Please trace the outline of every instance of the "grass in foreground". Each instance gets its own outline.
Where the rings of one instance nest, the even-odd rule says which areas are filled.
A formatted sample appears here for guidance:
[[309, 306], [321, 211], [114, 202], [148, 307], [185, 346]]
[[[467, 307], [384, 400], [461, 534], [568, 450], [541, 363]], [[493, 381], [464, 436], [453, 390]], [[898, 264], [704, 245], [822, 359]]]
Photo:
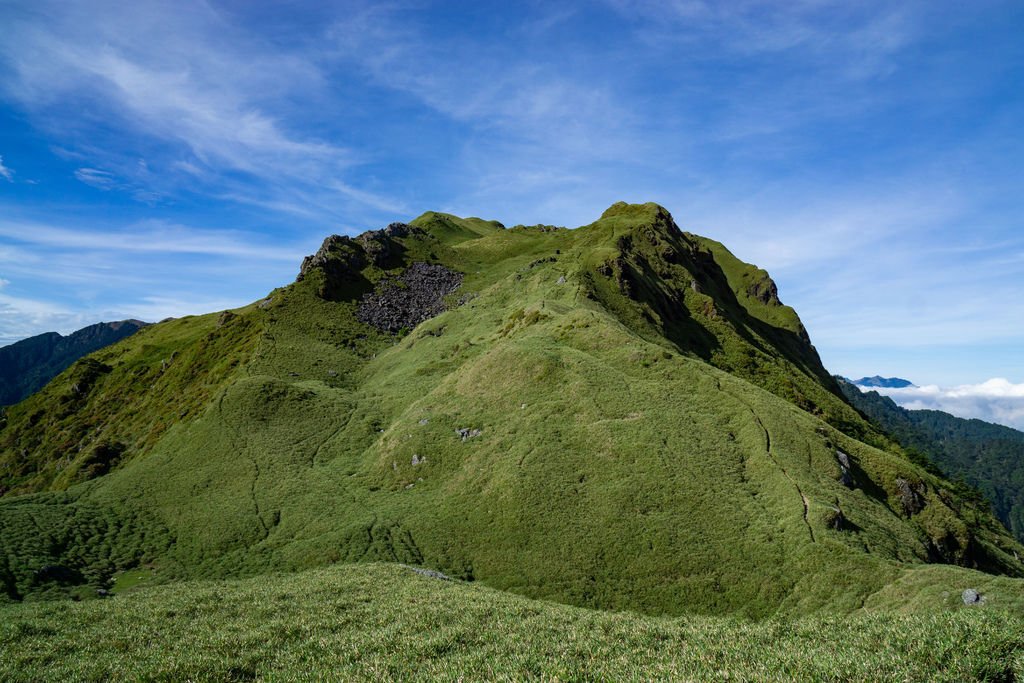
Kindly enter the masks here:
[[1005, 681], [1024, 675], [1024, 618], [985, 607], [926, 615], [879, 614], [754, 622], [719, 617], [660, 618], [596, 611], [536, 601], [475, 585], [422, 577], [399, 565], [344, 565], [292, 575], [276, 575], [238, 581], [203, 582], [151, 588], [100, 601], [76, 603], [27, 603], [0, 608], [0, 679], [16, 681], [145, 680], [385, 680], [397, 679], [464, 680], [792, 680]]

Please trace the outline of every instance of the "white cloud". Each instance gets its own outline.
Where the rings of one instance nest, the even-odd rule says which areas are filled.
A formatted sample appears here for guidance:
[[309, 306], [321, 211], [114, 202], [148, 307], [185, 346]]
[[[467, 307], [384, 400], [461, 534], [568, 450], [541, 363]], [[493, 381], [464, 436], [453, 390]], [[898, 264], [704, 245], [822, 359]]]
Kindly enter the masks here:
[[[377, 210], [382, 206], [394, 207], [399, 203], [355, 185], [350, 169], [366, 159], [348, 146], [316, 137], [317, 125], [305, 125], [334, 94], [314, 51], [298, 46], [284, 48], [246, 31], [224, 10], [201, 1], [170, 4], [141, 1], [126, 7], [123, 3], [99, 1], [78, 6], [39, 1], [37, 11], [14, 16], [0, 51], [0, 89], [30, 111], [41, 126], [50, 130], [73, 157], [84, 162], [75, 175], [81, 181], [101, 189], [120, 190], [147, 204], [169, 193], [202, 191], [214, 195], [241, 194], [253, 201], [280, 200], [281, 207], [297, 190], [316, 195], [315, 208], [328, 207], [320, 215], [334, 215], [341, 206]], [[77, 133], [118, 129], [118, 136], [107, 142]]]
[[943, 388], [936, 385], [902, 388], [878, 388], [879, 393], [889, 396], [898, 404], [905, 408], [938, 410], [964, 418], [976, 418], [1005, 425], [1024, 430], [1024, 383], [1015, 384], [1004, 378], [993, 378], [979, 384], [969, 384]]
[[197, 295], [163, 296], [147, 296], [138, 300], [103, 306], [93, 306], [72, 310], [54, 303], [25, 297], [14, 297], [0, 293], [0, 347], [31, 336], [51, 331], [67, 334], [97, 322], [135, 318], [154, 323], [165, 318], [208, 313], [238, 307], [249, 303], [244, 298], [212, 297]]
[[81, 320], [80, 316], [64, 307], [50, 302], [10, 295], [0, 291], [0, 345], [5, 345], [45, 331], [73, 331], [89, 323], [78, 324]]
[[0, 176], [9, 182], [13, 182], [13, 170], [9, 168], [4, 165], [2, 155], [0, 155]]
[[131, 306], [134, 316], [147, 321], [157, 322], [166, 318], [209, 313], [238, 307], [249, 303], [248, 301], [223, 297], [198, 297], [192, 296], [187, 298], [160, 296], [150, 296]]
[[884, 58], [907, 44], [913, 23], [905, 16], [914, 6], [906, 3], [895, 9], [879, 2], [864, 12], [865, 2], [855, 7], [837, 0], [779, 3], [772, 0], [743, 0], [728, 2], [709, 0], [687, 0], [671, 2], [660, 0], [606, 0], [608, 4], [629, 21], [642, 22], [653, 40], [693, 43], [711, 40], [722, 50], [745, 55], [759, 55], [801, 50], [826, 56], [829, 62], [839, 59], [862, 62], [857, 69], [846, 72], [848, 76], [867, 77], [885, 70]]
[[104, 190], [108, 190], [117, 186], [117, 182], [112, 173], [98, 169], [88, 168], [78, 168], [74, 174], [76, 179], [88, 185]]
[[288, 244], [254, 232], [202, 229], [165, 221], [145, 220], [114, 230], [71, 224], [55, 226], [47, 223], [0, 219], [0, 324], [0, 345], [48, 331], [67, 333], [98, 321], [134, 318], [152, 321], [171, 316], [200, 314], [246, 304], [294, 277], [304, 254], [314, 251], [316, 244]]
[[77, 227], [58, 227], [42, 224], [0, 220], [0, 236], [22, 243], [64, 250], [82, 250], [106, 252], [128, 252], [166, 254], [192, 254], [253, 259], [265, 261], [299, 263], [306, 249], [293, 245], [270, 244], [264, 236], [239, 231], [203, 230], [160, 220], [141, 221], [118, 231], [91, 230]]
[[917, 188], [904, 181], [897, 193], [886, 187], [893, 179], [887, 178], [879, 182], [850, 187], [804, 200], [794, 207], [793, 194], [802, 190], [792, 181], [780, 187], [765, 187], [757, 195], [748, 197], [711, 196], [690, 201], [686, 215], [676, 216], [680, 224], [691, 225], [694, 232], [710, 236], [727, 235], [727, 247], [736, 251], [740, 258], [777, 272], [813, 270], [825, 263], [842, 262], [862, 271], [863, 264], [850, 261], [851, 257], [875, 251], [874, 260], [887, 259], [896, 239], [898, 247], [906, 237], [923, 233], [963, 211], [963, 201], [957, 196], [930, 188]]

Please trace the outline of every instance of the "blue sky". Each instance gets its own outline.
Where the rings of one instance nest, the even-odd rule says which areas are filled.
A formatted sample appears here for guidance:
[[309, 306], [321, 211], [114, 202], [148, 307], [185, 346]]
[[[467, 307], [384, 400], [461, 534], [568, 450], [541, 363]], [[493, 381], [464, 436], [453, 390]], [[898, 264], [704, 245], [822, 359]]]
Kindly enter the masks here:
[[615, 200], [662, 202], [684, 229], [714, 237], [776, 277], [782, 299], [797, 308], [830, 370], [847, 375], [900, 375], [923, 385], [972, 384], [997, 376], [1024, 385], [1024, 6], [1019, 2], [639, 1], [502, 3], [108, 2], [13, 1], [0, 8], [0, 344], [51, 329], [66, 332], [98, 320], [137, 317], [150, 320], [241, 305], [294, 278], [300, 260], [331, 232], [354, 233], [434, 209], [516, 223], [586, 224]]

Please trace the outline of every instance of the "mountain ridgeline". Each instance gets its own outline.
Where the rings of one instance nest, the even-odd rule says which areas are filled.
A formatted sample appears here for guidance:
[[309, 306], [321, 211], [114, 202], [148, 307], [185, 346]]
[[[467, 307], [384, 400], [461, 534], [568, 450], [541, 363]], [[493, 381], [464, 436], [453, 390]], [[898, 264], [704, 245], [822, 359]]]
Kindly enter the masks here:
[[39, 392], [8, 410], [0, 444], [0, 585], [9, 600], [77, 594], [106, 586], [115, 572], [142, 567], [155, 581], [240, 576], [350, 562], [397, 562], [430, 567], [456, 578], [577, 605], [661, 614], [731, 613], [757, 617], [780, 613], [849, 612], [865, 607], [930, 610], [967, 586], [984, 584], [990, 605], [1021, 591], [1022, 546], [963, 489], [918, 465], [846, 402], [836, 381], [823, 367], [795, 311], [781, 303], [768, 273], [738, 260], [719, 243], [681, 230], [662, 206], [618, 203], [591, 224], [572, 230], [547, 226], [514, 226], [434, 212], [355, 237], [331, 236], [303, 263], [296, 281], [241, 309], [159, 323], [76, 363]]
[[857, 380], [850, 381], [844, 380], [857, 386], [870, 388], [874, 387], [883, 388], [901, 388], [914, 387], [913, 383], [905, 379], [893, 377], [887, 378], [876, 375], [871, 377], [863, 377]]
[[18, 402], [41, 388], [54, 377], [80, 358], [129, 336], [147, 324], [137, 320], [125, 320], [91, 325], [65, 336], [52, 332], [34, 336], [0, 348], [0, 406], [10, 405]]

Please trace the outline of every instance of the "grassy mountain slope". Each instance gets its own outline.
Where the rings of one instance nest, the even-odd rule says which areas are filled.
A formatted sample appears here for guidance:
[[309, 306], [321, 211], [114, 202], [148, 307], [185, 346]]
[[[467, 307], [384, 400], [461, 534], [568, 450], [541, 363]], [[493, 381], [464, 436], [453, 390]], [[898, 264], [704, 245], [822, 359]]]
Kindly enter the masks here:
[[[928, 605], [934, 592], [984, 580], [984, 575], [959, 567], [900, 584], [909, 567], [939, 561], [1017, 576], [1021, 549], [992, 517], [957, 495], [955, 487], [900, 456], [857, 439], [885, 442], [840, 396], [791, 309], [782, 307], [766, 274], [730, 258], [720, 245], [681, 232], [661, 206], [618, 204], [595, 223], [573, 231], [540, 226], [512, 228], [437, 214], [353, 239], [331, 238], [304, 264], [299, 281], [242, 310], [160, 324], [73, 367], [35, 397], [13, 408], [0, 438], [4, 479], [13, 491], [40, 492], [0, 499], [0, 577], [11, 599], [82, 592], [84, 586], [103, 586], [117, 570], [149, 565], [158, 579], [233, 576], [354, 561], [396, 561], [429, 566], [502, 589], [579, 605], [669, 614], [727, 612], [752, 616], [859, 609], [899, 583], [905, 599]], [[442, 264], [463, 276], [445, 311], [394, 337], [362, 320], [401, 321], [406, 303], [430, 288], [429, 270], [411, 268], [416, 263]], [[117, 444], [118, 457], [90, 470], [103, 444]], [[410, 286], [412, 271], [428, 279]]]
[[41, 388], [54, 377], [81, 357], [130, 336], [146, 324], [136, 320], [120, 321], [90, 325], [66, 336], [53, 332], [38, 335], [0, 348], [0, 406], [10, 405], [18, 402]]
[[[187, 420], [203, 409], [259, 341], [254, 323], [248, 316], [229, 314], [184, 318], [146, 327], [124, 343], [109, 346], [73, 364], [39, 392], [6, 411], [6, 421], [0, 424], [0, 490], [16, 493], [43, 488], [65, 488], [70, 484], [107, 473], [132, 454], [147, 452], [172, 424]], [[227, 320], [236, 321], [235, 325], [225, 326]]]
[[875, 391], [862, 392], [854, 385], [842, 382], [842, 390], [854, 406], [907, 446], [921, 452], [949, 476], [961, 478], [982, 492], [997, 516], [1019, 540], [1024, 540], [1024, 432], [975, 419], [961, 419], [940, 411], [928, 410], [907, 410]]
[[595, 611], [530, 600], [477, 585], [423, 577], [394, 564], [333, 567], [297, 574], [161, 587], [72, 605], [48, 603], [7, 606], [0, 621], [0, 678], [11, 681], [178, 680], [319, 680], [325, 677], [343, 680], [757, 680], [929, 681], [1016, 680], [1024, 674], [1024, 625], [1018, 609], [963, 608], [931, 614], [903, 615], [876, 612], [755, 623], [724, 617], [663, 618]]

